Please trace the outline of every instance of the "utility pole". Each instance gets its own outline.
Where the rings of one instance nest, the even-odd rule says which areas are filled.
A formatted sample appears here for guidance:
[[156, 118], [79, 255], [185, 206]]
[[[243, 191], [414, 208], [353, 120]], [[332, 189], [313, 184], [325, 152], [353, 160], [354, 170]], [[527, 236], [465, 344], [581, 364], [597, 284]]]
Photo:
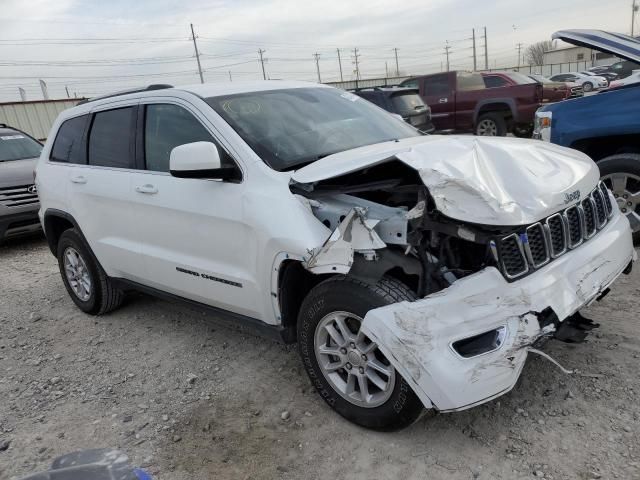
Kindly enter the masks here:
[[259, 49], [258, 52], [260, 57], [260, 61], [263, 75], [263, 79], [266, 80], [266, 75], [265, 71], [264, 62], [263, 53], [267, 52], [266, 51], [262, 49]]
[[635, 20], [635, 15], [639, 8], [636, 4], [636, 0], [633, 0], [632, 4], [632, 8], [631, 27], [631, 35], [633, 38], [634, 34]]
[[449, 51], [451, 47], [448, 45], [448, 41], [445, 42], [447, 42], [445, 47], [446, 61], [446, 71], [449, 71], [450, 69], [449, 56]]
[[337, 52], [339, 65], [340, 77], [341, 82], [344, 81], [343, 78], [343, 73], [341, 61], [340, 50], [341, 49], [337, 48]]
[[484, 28], [484, 40], [485, 60], [485, 70], [489, 70], [488, 53], [487, 32], [487, 30], [486, 25]]
[[201, 83], [204, 83], [203, 74], [200, 61], [200, 57], [196, 41], [196, 36], [195, 36], [193, 24], [190, 24], [191, 31], [192, 35], [193, 45], [194, 43], [195, 54], [197, 62], [198, 70]]
[[229, 79], [231, 83], [232, 81], [232, 73], [229, 69], [228, 74], [229, 72]]
[[67, 98], [70, 98], [70, 95], [69, 91], [68, 86], [65, 85], [65, 87]]
[[476, 48], [476, 44], [475, 29], [476, 28], [472, 29], [473, 53], [473, 70], [477, 72], [477, 63]]
[[399, 77], [400, 75], [399, 71], [398, 52], [398, 48], [394, 48], [395, 57], [396, 69], [396, 76]]
[[356, 80], [357, 82], [360, 78], [359, 61], [359, 59], [358, 48], [354, 48], [353, 53], [354, 51], [354, 60], [355, 68]]
[[315, 58], [316, 67], [317, 71], [318, 83], [322, 83], [321, 80], [320, 70], [319, 65], [319, 60], [320, 54], [316, 52], [313, 55]]
[[518, 55], [518, 62], [517, 64], [519, 70], [521, 63], [521, 49], [523, 45], [522, 43], [518, 43], [517, 45]]
[[388, 66], [388, 62], [386, 60], [385, 62], [385, 78], [389, 78]]

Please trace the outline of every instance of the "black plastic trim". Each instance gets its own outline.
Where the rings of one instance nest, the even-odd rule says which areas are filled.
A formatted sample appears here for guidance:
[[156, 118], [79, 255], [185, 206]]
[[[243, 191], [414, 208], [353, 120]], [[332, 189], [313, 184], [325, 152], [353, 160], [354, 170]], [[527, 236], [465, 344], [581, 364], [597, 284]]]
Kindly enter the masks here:
[[187, 304], [192, 307], [210, 314], [214, 314], [226, 323], [246, 328], [259, 336], [286, 343], [293, 343], [297, 340], [291, 334], [290, 329], [286, 329], [280, 325], [270, 325], [260, 320], [216, 307], [208, 305], [173, 294], [129, 280], [121, 278], [111, 278], [112, 282], [119, 288], [126, 290], [135, 290], [163, 299]]

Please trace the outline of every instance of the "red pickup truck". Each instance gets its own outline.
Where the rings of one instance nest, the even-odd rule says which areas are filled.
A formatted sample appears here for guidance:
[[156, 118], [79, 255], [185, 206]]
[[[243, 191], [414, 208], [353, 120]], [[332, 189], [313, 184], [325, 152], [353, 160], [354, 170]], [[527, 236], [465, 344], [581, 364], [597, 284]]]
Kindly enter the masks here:
[[432, 120], [436, 130], [444, 132], [473, 132], [477, 135], [504, 136], [511, 131], [518, 136], [530, 136], [533, 125], [535, 111], [541, 106], [543, 99], [543, 86], [536, 82], [492, 88], [486, 88], [482, 74], [474, 72], [452, 71], [410, 78], [401, 83], [401, 86], [417, 88], [424, 102], [431, 107]]

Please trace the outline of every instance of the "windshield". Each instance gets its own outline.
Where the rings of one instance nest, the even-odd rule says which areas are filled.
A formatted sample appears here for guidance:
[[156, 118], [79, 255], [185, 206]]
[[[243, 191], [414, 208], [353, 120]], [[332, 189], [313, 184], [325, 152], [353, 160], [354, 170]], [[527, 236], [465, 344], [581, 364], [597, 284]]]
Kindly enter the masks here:
[[16, 160], [39, 157], [40, 153], [42, 149], [42, 145], [33, 139], [17, 131], [5, 131], [4, 133], [0, 132], [0, 162]]
[[367, 145], [422, 135], [418, 131], [356, 95], [332, 88], [296, 88], [255, 92], [208, 98], [207, 102], [243, 139], [269, 166], [278, 171], [295, 169], [331, 154]]

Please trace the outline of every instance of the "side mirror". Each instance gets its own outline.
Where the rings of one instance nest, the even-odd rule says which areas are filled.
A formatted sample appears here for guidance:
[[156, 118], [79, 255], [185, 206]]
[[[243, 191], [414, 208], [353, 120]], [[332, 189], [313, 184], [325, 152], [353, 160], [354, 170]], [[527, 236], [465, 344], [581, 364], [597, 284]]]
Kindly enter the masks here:
[[170, 154], [170, 172], [172, 176], [180, 178], [199, 178], [229, 180], [234, 180], [239, 179], [239, 172], [237, 168], [233, 167], [222, 167], [220, 155], [216, 146], [210, 142], [201, 141], [186, 144], [175, 147]]

